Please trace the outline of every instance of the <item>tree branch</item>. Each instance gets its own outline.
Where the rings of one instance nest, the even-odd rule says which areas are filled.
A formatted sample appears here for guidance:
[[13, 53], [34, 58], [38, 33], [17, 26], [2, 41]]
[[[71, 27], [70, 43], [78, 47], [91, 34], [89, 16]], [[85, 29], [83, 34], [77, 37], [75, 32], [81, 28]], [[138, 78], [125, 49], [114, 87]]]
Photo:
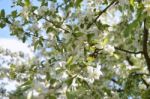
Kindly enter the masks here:
[[114, 46], [115, 50], [117, 50], [131, 54], [142, 54], [144, 52], [142, 51], [135, 52], [123, 49], [121, 48], [115, 47]]
[[143, 54], [145, 58], [147, 65], [149, 73], [150, 73], [150, 59], [148, 53], [147, 43], [148, 39], [148, 34], [149, 36], [148, 29], [146, 27], [146, 19], [144, 19], [144, 25], [143, 38]]
[[56, 23], [51, 20], [46, 19], [48, 18], [44, 18], [45, 20], [49, 22], [54, 26], [57, 28], [58, 28], [65, 31], [66, 32], [70, 33], [71, 32], [67, 30], [56, 24], [54, 24]]
[[[65, 31], [66, 32], [70, 33], [71, 32], [67, 30], [58, 25], [54, 22], [52, 20], [48, 20], [45, 16], [44, 18], [45, 20], [49, 22], [54, 26], [57, 28], [58, 28]], [[33, 13], [33, 15], [38, 16], [37, 14]]]
[[145, 84], [148, 89], [150, 85], [148, 84], [144, 78], [141, 78], [143, 83]]
[[[40, 38], [40, 37], [34, 34], [28, 32], [24, 32], [26, 36], [27, 35], [29, 38], [31, 36], [36, 38]], [[44, 38], [43, 39], [43, 40], [48, 41], [48, 39]]]
[[117, 4], [118, 2], [118, 0], [113, 0], [104, 10], [100, 11], [98, 15], [93, 21], [94, 22], [92, 22], [89, 24], [88, 24], [87, 28], [90, 28], [95, 22], [96, 24], [96, 22], [101, 15], [106, 12], [108, 8], [110, 8], [113, 4]]
[[[115, 88], [115, 91], [119, 92], [123, 92], [125, 90], [121, 88]], [[111, 81], [119, 86], [123, 86], [119, 84], [116, 80], [112, 78]]]

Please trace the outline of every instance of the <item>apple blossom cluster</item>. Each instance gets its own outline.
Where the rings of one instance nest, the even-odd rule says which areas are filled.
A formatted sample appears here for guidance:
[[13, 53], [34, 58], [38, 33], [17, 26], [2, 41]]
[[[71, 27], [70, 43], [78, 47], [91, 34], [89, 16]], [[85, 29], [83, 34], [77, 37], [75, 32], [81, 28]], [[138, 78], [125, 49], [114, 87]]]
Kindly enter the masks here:
[[104, 75], [103, 74], [101, 70], [101, 65], [97, 65], [97, 67], [95, 68], [91, 66], [88, 66], [87, 69], [88, 77], [86, 79], [88, 82], [92, 84], [93, 82], [94, 84], [94, 80], [99, 80], [100, 76]]
[[[35, 57], [28, 61], [30, 63], [24, 65], [27, 61], [20, 59], [17, 55], [15, 59], [10, 61], [6, 60], [5, 62], [13, 63], [10, 68], [11, 68], [10, 77], [18, 81], [22, 84], [14, 93], [20, 96], [31, 98], [31, 96], [42, 99], [48, 98], [67, 99], [77, 98], [82, 99], [91, 98], [89, 99], [102, 98], [106, 99], [110, 98], [119, 99], [125, 99], [130, 97], [137, 99], [138, 95], [145, 96], [149, 90], [149, 80], [144, 80], [149, 78], [147, 67], [143, 54], [142, 43], [143, 45], [143, 36], [144, 18], [149, 18], [149, 14], [144, 13], [149, 11], [149, 1], [147, 0], [72, 0], [38, 0], [38, 5], [34, 4], [33, 0], [16, 0], [16, 5], [19, 5], [22, 9], [7, 16], [2, 10], [0, 13], [0, 18], [13, 23], [8, 23], [12, 35], [16, 36], [24, 42], [28, 40], [32, 43], [35, 53]], [[12, 56], [6, 57], [0, 54], [0, 61], [2, 57], [10, 59]], [[149, 52], [149, 48], [147, 48], [147, 52]], [[1, 16], [6, 16], [6, 18], [2, 17]], [[150, 98], [142, 98], [146, 99]]]

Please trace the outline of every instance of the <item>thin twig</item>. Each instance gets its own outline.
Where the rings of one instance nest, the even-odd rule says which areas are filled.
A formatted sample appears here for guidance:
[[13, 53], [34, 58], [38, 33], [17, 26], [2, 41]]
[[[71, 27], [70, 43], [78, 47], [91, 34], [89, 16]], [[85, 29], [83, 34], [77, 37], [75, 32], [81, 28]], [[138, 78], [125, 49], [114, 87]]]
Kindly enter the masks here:
[[94, 22], [92, 22], [86, 27], [89, 28], [95, 23], [96, 23], [96, 22], [101, 15], [106, 12], [108, 8], [109, 8], [114, 4], [118, 3], [118, 0], [113, 0], [104, 10], [100, 11], [98, 15], [93, 21]]
[[54, 26], [57, 28], [58, 28], [65, 31], [66, 32], [70, 33], [71, 32], [67, 30], [56, 24], [54, 24], [56, 23], [51, 20], [46, 19], [48, 18], [44, 18], [45, 20], [49, 22]]
[[142, 54], [144, 52], [142, 51], [135, 52], [127, 50], [121, 48], [115, 47], [115, 50], [117, 50], [131, 54]]
[[[36, 38], [41, 38], [41, 37], [38, 36], [34, 34], [27, 32], [23, 32], [28, 36], [32, 36]], [[42, 39], [46, 41], [48, 41], [48, 39], [44, 38], [42, 38]]]

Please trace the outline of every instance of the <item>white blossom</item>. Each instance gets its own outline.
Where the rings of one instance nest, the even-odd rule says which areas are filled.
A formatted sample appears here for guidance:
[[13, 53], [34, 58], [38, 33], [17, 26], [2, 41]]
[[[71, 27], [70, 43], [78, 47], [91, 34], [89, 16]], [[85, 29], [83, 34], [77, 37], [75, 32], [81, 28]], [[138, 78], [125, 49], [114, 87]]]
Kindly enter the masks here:
[[34, 23], [33, 25], [29, 27], [29, 29], [30, 31], [35, 33], [36, 32], [40, 30], [40, 28], [38, 24], [39, 23]]
[[146, 85], [144, 84], [139, 84], [138, 87], [143, 90], [147, 89], [146, 88]]
[[38, 15], [43, 16], [45, 13], [46, 12], [48, 11], [48, 7], [46, 6], [42, 6], [38, 9], [38, 13], [37, 11]]
[[45, 83], [43, 82], [39, 82], [37, 79], [36, 81], [35, 79], [33, 88], [38, 92], [47, 93], [48, 91], [49, 90], [45, 87]]
[[59, 61], [58, 63], [60, 67], [64, 67], [66, 63], [65, 61]]
[[107, 44], [104, 48], [105, 51], [111, 53], [112, 54], [115, 50], [114, 46], [108, 45]]
[[57, 99], [67, 99], [66, 95], [64, 93], [62, 96], [62, 94], [58, 96]]
[[48, 36], [50, 40], [53, 40], [54, 38], [54, 33], [48, 33]]
[[68, 74], [65, 72], [63, 72], [61, 76], [60, 77], [60, 78], [62, 81], [67, 79], [68, 78]]
[[50, 5], [50, 10], [54, 12], [56, 10], [55, 7], [55, 3], [51, 2]]
[[141, 58], [143, 56], [140, 54], [136, 54], [137, 59], [138, 58]]
[[29, 20], [29, 15], [30, 7], [24, 7], [21, 12], [21, 15], [24, 19]]
[[76, 83], [76, 79], [73, 79], [71, 86], [72, 90], [76, 90], [76, 87], [79, 85]]
[[119, 0], [120, 5], [125, 5], [129, 4], [129, 0]]
[[88, 66], [87, 69], [87, 73], [89, 74], [88, 79], [85, 80], [87, 80], [91, 83], [93, 83], [96, 78], [97, 81], [102, 74], [103, 76], [103, 73], [101, 71], [101, 65], [97, 65], [97, 67], [95, 68], [91, 66]]

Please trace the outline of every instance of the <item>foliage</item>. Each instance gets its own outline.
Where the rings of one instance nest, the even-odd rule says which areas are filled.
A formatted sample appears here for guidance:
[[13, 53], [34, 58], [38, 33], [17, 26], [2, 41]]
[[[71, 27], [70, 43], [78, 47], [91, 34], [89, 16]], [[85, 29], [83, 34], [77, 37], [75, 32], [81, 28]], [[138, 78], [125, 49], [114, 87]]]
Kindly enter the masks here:
[[6, 14], [4, 8], [0, 12], [0, 28], [7, 26], [10, 28], [11, 35], [16, 37], [24, 42], [31, 40], [36, 55], [30, 60], [28, 65], [24, 66], [24, 70], [20, 71], [17, 68], [21, 65], [15, 64], [11, 65], [9, 71], [9, 79], [18, 80], [19, 75], [26, 75], [25, 78], [19, 78], [20, 87], [18, 86], [17, 90], [9, 94], [8, 96], [13, 99], [19, 99], [26, 98], [30, 99], [34, 98], [45, 99], [113, 99], [126, 99], [130, 97], [137, 99], [143, 98], [144, 99], [149, 99], [150, 95], [150, 74], [150, 69], [149, 44], [148, 34], [150, 17], [150, 0], [35, 0], [33, 3], [32, 0], [13, 0], [12, 6], [15, 10], [8, 14]]

